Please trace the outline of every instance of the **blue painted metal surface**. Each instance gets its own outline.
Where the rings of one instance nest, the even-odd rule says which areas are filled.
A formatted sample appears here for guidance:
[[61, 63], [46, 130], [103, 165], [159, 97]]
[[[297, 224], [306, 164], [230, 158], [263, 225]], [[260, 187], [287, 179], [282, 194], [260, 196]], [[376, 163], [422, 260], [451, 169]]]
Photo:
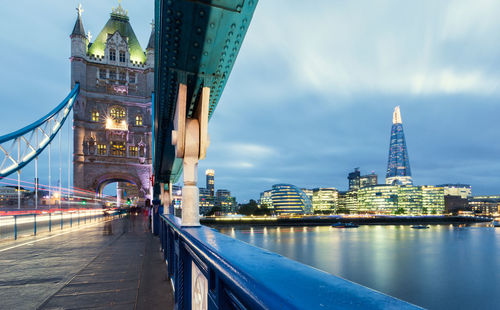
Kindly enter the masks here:
[[155, 50], [155, 81], [154, 120], [153, 128], [155, 140], [153, 168], [156, 181], [163, 183], [175, 182], [180, 175], [182, 166], [180, 160], [175, 160], [174, 149], [170, 142], [179, 83], [187, 84], [187, 113], [190, 117], [196, 109], [202, 87], [210, 87], [209, 113], [211, 117], [214, 112], [230, 74], [256, 7], [258, 0], [155, 0], [155, 33], [156, 37]]
[[[55, 108], [42, 118], [23, 128], [8, 134], [0, 136], [0, 179], [20, 170], [34, 159], [40, 155], [43, 151], [52, 141], [64, 124], [72, 108], [80, 89], [78, 82], [65, 99]], [[40, 134], [41, 138], [39, 140], [37, 135]]]
[[193, 262], [208, 280], [208, 309], [388, 309], [420, 309], [419, 307], [321, 271], [271, 252], [250, 245], [222, 234], [208, 227], [181, 227], [179, 218], [162, 215], [160, 229], [161, 244], [167, 265], [168, 275], [172, 280], [175, 288], [176, 309], [191, 309], [191, 266]]

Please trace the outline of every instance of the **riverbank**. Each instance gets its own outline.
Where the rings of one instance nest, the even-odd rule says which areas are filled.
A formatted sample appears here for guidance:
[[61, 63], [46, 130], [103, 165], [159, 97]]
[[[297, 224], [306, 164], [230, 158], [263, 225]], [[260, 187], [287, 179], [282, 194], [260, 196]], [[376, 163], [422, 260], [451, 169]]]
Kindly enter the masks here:
[[200, 219], [201, 225], [214, 226], [232, 226], [236, 225], [257, 226], [325, 226], [340, 222], [345, 223], [350, 222], [362, 225], [403, 225], [426, 224], [465, 224], [489, 222], [493, 219], [482, 217], [458, 216], [393, 216], [375, 215], [373, 216], [315, 216], [293, 217], [205, 217]]

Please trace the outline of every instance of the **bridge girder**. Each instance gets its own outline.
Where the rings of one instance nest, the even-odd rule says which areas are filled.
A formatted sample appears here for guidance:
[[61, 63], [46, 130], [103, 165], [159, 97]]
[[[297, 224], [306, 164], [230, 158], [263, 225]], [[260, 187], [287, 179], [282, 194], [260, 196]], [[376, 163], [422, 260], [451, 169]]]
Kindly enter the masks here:
[[256, 7], [258, 0], [155, 0], [155, 81], [153, 138], [154, 140], [153, 167], [156, 183], [169, 183], [176, 182], [182, 171], [182, 160], [175, 157], [175, 149], [171, 142], [175, 110], [178, 92], [179, 84], [187, 85], [187, 98], [186, 117], [192, 117], [196, 110], [203, 87], [210, 87], [209, 110], [209, 118], [213, 115], [232, 69]]

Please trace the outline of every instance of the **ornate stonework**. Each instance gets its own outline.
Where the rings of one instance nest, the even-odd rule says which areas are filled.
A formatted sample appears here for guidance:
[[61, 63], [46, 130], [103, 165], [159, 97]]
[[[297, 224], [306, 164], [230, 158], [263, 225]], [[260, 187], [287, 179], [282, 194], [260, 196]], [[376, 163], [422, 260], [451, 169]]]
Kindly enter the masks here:
[[[154, 49], [148, 47], [144, 52], [140, 47], [127, 18], [121, 18], [116, 12], [112, 13], [109, 21], [93, 43], [83, 30], [80, 7], [75, 28], [71, 36], [71, 68], [72, 88], [76, 82], [80, 82], [80, 94], [74, 107], [74, 183], [75, 187], [100, 193], [107, 184], [115, 182], [124, 182], [136, 184], [140, 198], [150, 198], [151, 186], [150, 178], [152, 173], [151, 162], [152, 139], [151, 130], [151, 96], [154, 86]], [[101, 51], [96, 47], [103, 42], [103, 37], [105, 42]], [[120, 14], [127, 15], [120, 5]], [[92, 48], [92, 54], [88, 53]]]

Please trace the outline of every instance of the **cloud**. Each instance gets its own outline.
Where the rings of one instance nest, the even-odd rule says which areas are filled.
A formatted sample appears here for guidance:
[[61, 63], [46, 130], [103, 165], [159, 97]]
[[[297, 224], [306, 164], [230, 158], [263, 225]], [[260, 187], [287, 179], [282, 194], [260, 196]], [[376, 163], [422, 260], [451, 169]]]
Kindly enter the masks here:
[[[273, 73], [277, 85], [286, 85], [295, 92], [319, 92], [323, 94], [350, 96], [362, 92], [389, 94], [440, 94], [497, 92], [500, 79], [499, 73], [491, 74], [489, 66], [468, 57], [471, 52], [487, 47], [489, 55], [498, 55], [500, 51], [498, 45], [491, 50], [489, 42], [500, 30], [496, 14], [500, 6], [499, 1], [446, 1], [438, 2], [430, 0], [414, 2], [388, 1], [336, 1], [318, 0], [312, 5], [302, 5], [298, 2], [282, 0], [260, 2], [247, 38], [245, 54], [256, 67], [272, 67], [276, 59], [285, 66]], [[448, 53], [442, 54], [448, 48], [460, 61], [450, 62]], [[269, 84], [262, 83], [261, 88], [267, 91]], [[477, 35], [481, 36], [480, 40], [474, 39]], [[276, 89], [268, 91], [274, 94]]]

